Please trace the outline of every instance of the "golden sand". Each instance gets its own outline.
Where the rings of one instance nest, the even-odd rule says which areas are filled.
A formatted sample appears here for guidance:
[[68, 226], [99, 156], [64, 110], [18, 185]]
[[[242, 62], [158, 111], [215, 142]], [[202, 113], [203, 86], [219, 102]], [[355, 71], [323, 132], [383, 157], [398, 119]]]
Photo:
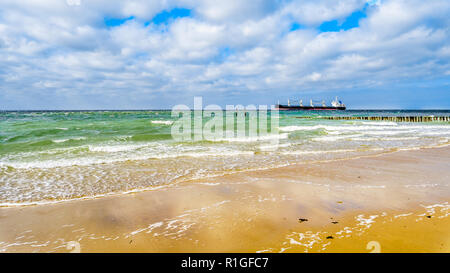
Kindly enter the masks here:
[[275, 169], [237, 173], [224, 176], [197, 180], [139, 193], [46, 205], [10, 208], [0, 208], [0, 250], [6, 252], [68, 252], [80, 248], [81, 252], [368, 252], [372, 251], [391, 252], [450, 252], [450, 246], [450, 186], [450, 147], [403, 151], [384, 155], [322, 163], [302, 164]]

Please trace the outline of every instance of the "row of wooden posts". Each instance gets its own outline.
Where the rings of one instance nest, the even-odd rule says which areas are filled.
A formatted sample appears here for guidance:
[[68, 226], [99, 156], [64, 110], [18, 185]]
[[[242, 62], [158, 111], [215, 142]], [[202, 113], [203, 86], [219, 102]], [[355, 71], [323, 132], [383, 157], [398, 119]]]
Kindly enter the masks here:
[[[339, 120], [360, 120], [381, 121], [404, 122], [450, 122], [450, 116], [323, 116], [317, 117], [322, 119]], [[312, 118], [310, 117], [298, 117], [301, 118]]]

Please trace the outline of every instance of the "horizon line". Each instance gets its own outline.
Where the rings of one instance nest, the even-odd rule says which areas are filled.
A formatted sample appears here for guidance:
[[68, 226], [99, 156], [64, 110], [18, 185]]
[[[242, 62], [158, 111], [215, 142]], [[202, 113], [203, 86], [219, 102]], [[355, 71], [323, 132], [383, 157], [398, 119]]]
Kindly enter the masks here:
[[[158, 109], [5, 109], [7, 110], [0, 109], [0, 112], [85, 112], [94, 111], [98, 112], [103, 111], [170, 111], [173, 109], [167, 108], [162, 108]], [[442, 109], [437, 108], [433, 109], [418, 109], [396, 108], [391, 108], [367, 109], [363, 109], [353, 108], [355, 109], [337, 110], [331, 110], [331, 112], [336, 111], [342, 112], [349, 111], [396, 111], [394, 110], [401, 111], [450, 111], [450, 108]], [[299, 111], [291, 110], [278, 110], [281, 111], [299, 112], [302, 111], [306, 112], [315, 111], [324, 111], [322, 110], [297, 110]], [[194, 110], [193, 108], [189, 110]], [[206, 109], [201, 109], [204, 110]], [[222, 109], [225, 110], [227, 109]], [[266, 109], [269, 110], [271, 109]]]

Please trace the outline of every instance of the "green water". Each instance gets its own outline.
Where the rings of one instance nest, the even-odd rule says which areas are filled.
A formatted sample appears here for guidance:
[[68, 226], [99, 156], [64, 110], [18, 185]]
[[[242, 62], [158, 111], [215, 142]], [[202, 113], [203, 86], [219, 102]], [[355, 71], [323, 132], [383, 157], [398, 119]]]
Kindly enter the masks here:
[[[289, 165], [302, 161], [326, 160], [389, 151], [393, 149], [410, 149], [418, 147], [443, 145], [447, 143], [450, 136], [450, 125], [446, 123], [402, 123], [323, 120], [318, 115], [449, 115], [448, 111], [356, 111], [334, 112], [280, 112], [277, 128], [273, 128], [277, 134], [266, 137], [224, 137], [213, 141], [175, 141], [171, 134], [172, 125], [178, 119], [172, 117], [170, 111], [114, 111], [60, 112], [0, 112], [0, 204], [11, 205], [64, 200], [140, 190], [201, 177], [220, 175], [232, 172]], [[299, 116], [312, 116], [316, 119], [298, 119]], [[249, 118], [242, 122], [249, 126]], [[209, 118], [203, 118], [203, 123], [208, 122]], [[238, 126], [239, 122], [235, 120], [234, 127]]]

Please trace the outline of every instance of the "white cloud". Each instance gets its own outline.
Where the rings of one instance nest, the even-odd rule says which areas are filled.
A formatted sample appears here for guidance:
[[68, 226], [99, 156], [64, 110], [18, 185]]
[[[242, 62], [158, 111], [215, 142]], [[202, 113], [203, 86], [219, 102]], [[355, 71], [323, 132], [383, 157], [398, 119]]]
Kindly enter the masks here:
[[[195, 94], [207, 93], [218, 99], [235, 94], [258, 93], [258, 99], [279, 94], [281, 90], [287, 93], [316, 89], [321, 90], [372, 86], [404, 81], [448, 77], [450, 55], [449, 50], [450, 3], [446, 1], [408, 1], [396, 0], [373, 3], [367, 7], [367, 18], [360, 19], [360, 26], [346, 31], [320, 33], [315, 27], [325, 21], [342, 20], [353, 12], [362, 8], [366, 1], [262, 1], [137, 1], [81, 0], [80, 5], [69, 5], [64, 1], [17, 1], [3, 0], [0, 15], [0, 100], [10, 103], [1, 107], [31, 107], [40, 103], [34, 99], [41, 96], [60, 96], [54, 101], [68, 100], [83, 107], [103, 108], [93, 98], [106, 97], [112, 107], [125, 107], [160, 106], [155, 102], [172, 97], [181, 100]], [[194, 16], [176, 19], [169, 25], [144, 24], [158, 13], [175, 7], [190, 8]], [[105, 27], [104, 17], [127, 18], [131, 16], [135, 18], [115, 27]], [[294, 22], [304, 24], [300, 30], [288, 31]]]
[[256, 0], [248, 1], [234, 0], [220, 1], [201, 0], [197, 1], [193, 1], [197, 3], [196, 12], [207, 20], [211, 21], [228, 22], [232, 21], [234, 22], [238, 22], [256, 19], [259, 19], [271, 13], [276, 10], [278, 1], [274, 0]]
[[361, 0], [325, 0], [321, 1], [307, 0], [295, 0], [284, 7], [283, 12], [293, 17], [297, 21], [303, 24], [310, 25], [317, 25], [323, 22], [337, 19], [339, 20], [344, 18], [353, 12], [362, 8], [367, 1]]

